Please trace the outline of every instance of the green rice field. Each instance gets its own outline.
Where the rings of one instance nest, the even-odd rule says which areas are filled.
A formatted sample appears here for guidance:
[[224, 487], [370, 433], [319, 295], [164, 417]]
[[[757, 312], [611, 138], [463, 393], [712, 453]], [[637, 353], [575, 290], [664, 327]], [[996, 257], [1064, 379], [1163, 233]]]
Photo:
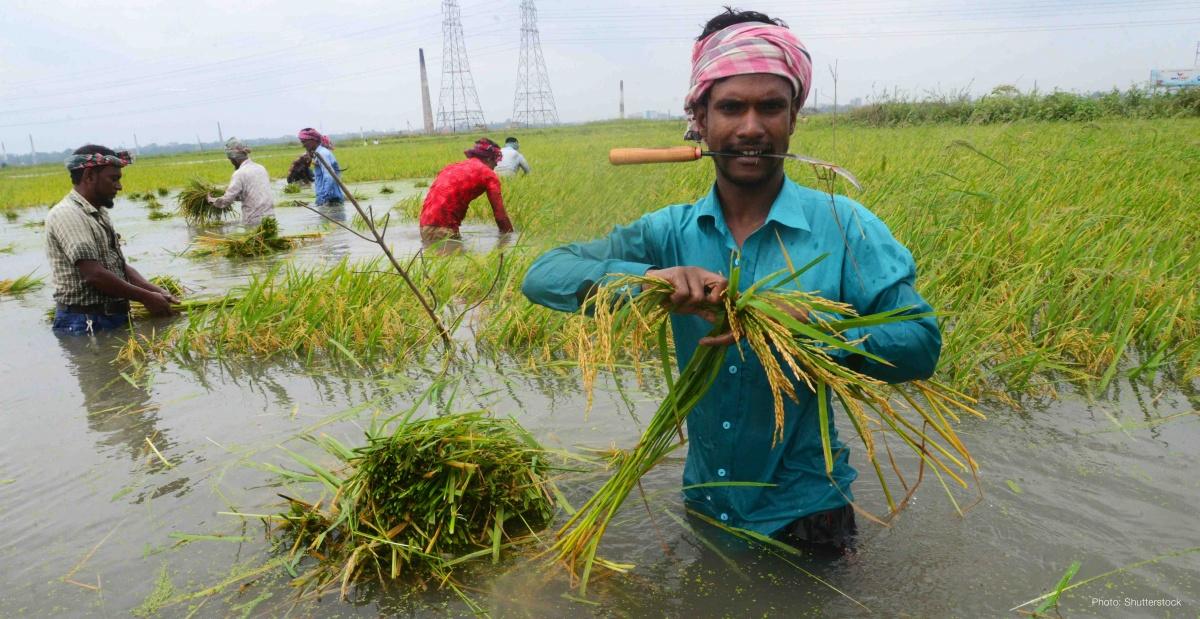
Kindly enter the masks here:
[[[597, 570], [584, 594], [547, 557], [557, 529], [600, 487], [661, 405], [668, 384], [657, 361], [635, 354], [609, 360], [601, 374], [584, 376], [596, 323], [533, 305], [519, 291], [526, 268], [541, 252], [562, 243], [593, 238], [664, 205], [691, 202], [711, 188], [712, 162], [614, 167], [606, 162], [609, 148], [680, 145], [682, 122], [608, 122], [518, 132], [532, 175], [502, 180], [504, 200], [518, 234], [498, 236], [486, 198], [476, 200], [463, 227], [464, 251], [449, 254], [421, 251], [416, 219], [427, 183], [478, 136], [402, 137], [370, 145], [345, 142], [335, 151], [354, 196], [390, 222], [385, 240], [450, 333], [448, 345], [377, 247], [353, 235], [368, 229], [351, 205], [314, 212], [281, 204], [312, 202], [312, 189], [285, 189], [283, 179], [299, 145], [254, 149], [275, 183], [279, 234], [308, 236], [289, 251], [246, 257], [192, 251], [207, 238], [236, 235], [237, 223], [192, 226], [182, 216], [148, 220], [144, 203], [119, 197], [111, 216], [140, 272], [179, 283], [187, 312], [171, 319], [139, 318], [131, 331], [77, 338], [55, 337], [46, 316], [54, 292], [42, 246], [45, 211], [70, 189], [60, 165], [0, 170], [0, 311], [11, 327], [0, 332], [0, 368], [12, 378], [0, 393], [0, 432], [21, 438], [0, 454], [0, 616], [589, 616], [867, 616], [968, 616], [1012, 616], [1053, 596], [1063, 616], [1093, 616], [1096, 598], [1174, 599], [1180, 617], [1200, 613], [1200, 549], [1193, 530], [1200, 490], [1200, 185], [1200, 118], [876, 127], [816, 115], [799, 123], [790, 148], [853, 170], [864, 187], [834, 186], [879, 215], [918, 262], [917, 289], [937, 311], [945, 343], [934, 380], [973, 399], [986, 420], [966, 416], [953, 426], [980, 468], [970, 490], [945, 489], [930, 472], [905, 510], [885, 524], [860, 519], [859, 555], [832, 560], [735, 539], [687, 515], [678, 496], [685, 448], [670, 454], [641, 480], [600, 541], [598, 556], [629, 571]], [[454, 453], [471, 453], [482, 417], [517, 422], [521, 458], [534, 458], [545, 492], [504, 481], [538, 518], [553, 504], [553, 521], [507, 537], [504, 513], [474, 517], [481, 530], [457, 532], [466, 559], [433, 554], [439, 524], [340, 523], [354, 543], [312, 536], [336, 521], [351, 486], [361, 513], [377, 512], [349, 463], [376, 474], [353, 449], [388, 444], [381, 429], [463, 413], [465, 438]], [[222, 152], [144, 158], [124, 170], [124, 193], [157, 194], [168, 214], [193, 178], [226, 185], [231, 169]], [[852, 443], [856, 501], [869, 513], [885, 514], [889, 504], [858, 442]], [[454, 460], [440, 469], [427, 496], [451, 497], [476, 474], [472, 464]], [[824, 188], [808, 165], [788, 161], [787, 174], [802, 185]], [[387, 552], [381, 539], [400, 532], [428, 546]], [[422, 562], [435, 568], [416, 580], [381, 573]], [[921, 459], [903, 447], [893, 455], [900, 469], [916, 471]], [[840, 408], [834, 416], [849, 445], [852, 431]], [[436, 472], [404, 471], [410, 480], [431, 479]], [[328, 548], [349, 565], [329, 563]]]

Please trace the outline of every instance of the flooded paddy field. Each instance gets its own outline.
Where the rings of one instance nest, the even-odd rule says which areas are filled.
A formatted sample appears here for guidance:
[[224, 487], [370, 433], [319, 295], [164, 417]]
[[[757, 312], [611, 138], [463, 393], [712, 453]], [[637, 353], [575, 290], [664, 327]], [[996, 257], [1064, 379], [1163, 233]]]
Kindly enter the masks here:
[[[453, 593], [360, 586], [345, 603], [333, 592], [319, 599], [298, 598], [259, 519], [232, 516], [280, 512], [279, 481], [260, 464], [288, 464], [281, 447], [318, 455], [300, 436], [324, 432], [354, 446], [375, 412], [406, 409], [437, 381], [437, 368], [384, 376], [345, 364], [304, 365], [292, 360], [169, 362], [143, 376], [127, 373], [111, 361], [124, 335], [71, 338], [53, 335], [45, 318], [52, 290], [47, 286], [0, 303], [7, 328], [1, 331], [0, 452], [0, 616], [107, 616], [125, 614], [176, 616], [346, 616], [471, 614], [472, 609]], [[849, 558], [787, 556], [744, 546], [685, 518], [677, 493], [684, 454], [678, 453], [643, 480], [647, 501], [631, 500], [605, 539], [601, 554], [638, 565], [630, 574], [596, 579], [585, 602], [574, 599], [561, 572], [539, 572], [540, 563], [521, 555], [494, 566], [485, 561], [461, 575], [468, 596], [496, 616], [863, 616], [868, 608], [877, 616], [997, 616], [1050, 590], [1073, 561], [1082, 563], [1076, 582], [1156, 557], [1161, 558], [1063, 592], [1060, 608], [1069, 616], [1195, 616], [1200, 610], [1200, 559], [1195, 524], [1200, 508], [1200, 394], [1177, 386], [1121, 383], [1115, 399], [1093, 401], [1067, 394], [1056, 400], [1023, 400], [1020, 408], [985, 407], [988, 421], [966, 421], [959, 431], [981, 465], [983, 500], [960, 518], [931, 477], [889, 529], [863, 520], [857, 554]], [[591, 414], [571, 369], [520, 370], [484, 358], [466, 366], [423, 407], [429, 414], [485, 408], [517, 420], [551, 449], [631, 445], [656, 406], [659, 386], [639, 387], [631, 375], [603, 384]], [[374, 247], [336, 229], [290, 255], [248, 262], [174, 255], [193, 235], [181, 221], [147, 222], [141, 206], [120, 200], [113, 214], [131, 260], [144, 274], [173, 274], [194, 290], [221, 292], [245, 281], [247, 274], [283, 258], [314, 264], [374, 256]], [[38, 220], [45, 213], [31, 209], [1, 226], [14, 251], [3, 258], [6, 275], [44, 269]], [[558, 487], [577, 505], [604, 476], [581, 472], [557, 478]], [[283, 232], [326, 229], [319, 216], [301, 208], [279, 208]], [[861, 480], [855, 489], [862, 506], [881, 515], [885, 503], [872, 484]], [[414, 226], [396, 226], [390, 234], [399, 254], [419, 247]], [[495, 231], [482, 225], [465, 231], [469, 243], [481, 251], [495, 245]], [[1168, 608], [1105, 607], [1106, 599], [1179, 601]], [[354, 187], [383, 209], [400, 195], [380, 196], [375, 185]], [[139, 333], [162, 327], [159, 321], [142, 321]], [[964, 507], [973, 496], [956, 493]]]

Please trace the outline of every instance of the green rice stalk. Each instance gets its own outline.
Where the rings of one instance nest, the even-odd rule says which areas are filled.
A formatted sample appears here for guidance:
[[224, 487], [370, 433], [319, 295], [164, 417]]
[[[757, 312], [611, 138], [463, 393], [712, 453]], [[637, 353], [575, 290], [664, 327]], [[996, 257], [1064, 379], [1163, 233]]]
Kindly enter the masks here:
[[320, 484], [326, 492], [315, 503], [285, 496], [289, 510], [279, 515], [280, 530], [292, 538], [292, 556], [308, 554], [321, 559], [293, 583], [318, 589], [339, 585], [344, 598], [353, 583], [372, 576], [383, 581], [405, 578], [423, 584], [446, 584], [457, 564], [474, 559], [498, 559], [501, 550], [535, 539], [532, 535], [549, 524], [554, 514], [553, 493], [546, 475], [549, 470], [548, 454], [515, 421], [494, 419], [482, 411], [413, 420], [414, 408], [367, 429], [365, 446], [350, 449], [330, 437], [309, 438], [337, 462], [329, 468], [295, 452], [288, 452], [302, 468], [298, 471], [269, 466], [286, 480]]
[[13, 279], [8, 279], [0, 280], [0, 294], [20, 294], [39, 287], [43, 284], [43, 278], [37, 277], [31, 272]]
[[283, 187], [282, 193], [287, 194], [295, 194], [301, 192], [301, 186], [296, 183], [288, 183]]
[[224, 193], [224, 188], [215, 185], [203, 179], [195, 178], [178, 194], [177, 201], [180, 213], [190, 224], [199, 225], [217, 223], [228, 220], [236, 216], [232, 209], [219, 209], [208, 202], [209, 196], [218, 197]]
[[166, 275], [157, 275], [149, 279], [150, 283], [162, 288], [177, 298], [183, 298], [185, 291], [184, 286], [177, 277]]
[[291, 249], [304, 241], [322, 237], [321, 233], [307, 233], [284, 236], [278, 235], [278, 223], [274, 217], [263, 218], [259, 225], [250, 232], [225, 236], [199, 236], [194, 240], [198, 247], [190, 253], [196, 256], [219, 254], [228, 257], [250, 257], [266, 255]]
[[[862, 440], [868, 460], [879, 470], [872, 428], [890, 427], [923, 461], [966, 487], [955, 469], [974, 475], [978, 467], [946, 419], [955, 411], [975, 413], [966, 397], [931, 382], [917, 381], [903, 387], [890, 385], [840, 365], [832, 353], [841, 351], [888, 363], [842, 335], [846, 329], [912, 320], [924, 315], [902, 313], [908, 308], [859, 317], [850, 306], [785, 287], [817, 261], [797, 270], [776, 272], [738, 294], [739, 268], [732, 268], [724, 303], [708, 308], [719, 317], [712, 334], [731, 332], [737, 341], [745, 341], [763, 364], [774, 402], [775, 440], [781, 439], [784, 426], [784, 398], [798, 401], [797, 388], [806, 389], [817, 396], [826, 473], [832, 474], [829, 396], [836, 396]], [[656, 348], [668, 377], [668, 392], [634, 448], [616, 460], [614, 475], [559, 529], [557, 541], [550, 551], [554, 560], [565, 565], [583, 595], [595, 564], [620, 572], [631, 567], [597, 558], [598, 545], [611, 520], [644, 474], [685, 441], [680, 426], [712, 385], [724, 361], [725, 347], [700, 346], [676, 380], [669, 380], [670, 360], [661, 335], [670, 313], [667, 308], [672, 289], [665, 280], [629, 275], [603, 285], [587, 308], [593, 312], [594, 326], [578, 323], [579, 364], [586, 391], [590, 394], [599, 368], [612, 368], [631, 355], [636, 366], [642, 353]], [[899, 399], [920, 419], [915, 424], [903, 418]], [[892, 513], [900, 509], [892, 503], [885, 478], [879, 473]]]

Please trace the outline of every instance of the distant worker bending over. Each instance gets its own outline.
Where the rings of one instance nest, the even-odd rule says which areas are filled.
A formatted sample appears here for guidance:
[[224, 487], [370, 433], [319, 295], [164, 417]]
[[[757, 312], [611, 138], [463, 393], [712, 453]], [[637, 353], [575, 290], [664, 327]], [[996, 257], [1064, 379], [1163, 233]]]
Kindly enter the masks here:
[[165, 290], [149, 282], [125, 260], [118, 235], [106, 210], [113, 208], [116, 195], [121, 189], [122, 168], [132, 163], [127, 152], [118, 153], [100, 145], [86, 145], [76, 150], [65, 162], [74, 189], [50, 210], [45, 222], [45, 239], [47, 255], [51, 264], [56, 306], [53, 327], [55, 331], [76, 334], [90, 334], [96, 331], [126, 327], [129, 323], [130, 299], [142, 303], [152, 315], [163, 316], [172, 314], [171, 304], [179, 301]]
[[242, 224], [246, 226], [257, 226], [264, 217], [273, 217], [275, 202], [268, 172], [265, 167], [251, 160], [249, 156], [251, 149], [236, 138], [231, 138], [226, 142], [225, 149], [226, 155], [235, 169], [226, 192], [219, 198], [210, 198], [211, 204], [222, 209], [231, 208], [235, 201], [242, 201]]
[[341, 169], [337, 160], [328, 144], [328, 139], [312, 128], [304, 128], [298, 132], [298, 137], [308, 153], [312, 156], [314, 167], [314, 187], [316, 198], [315, 204], [318, 206], [326, 204], [342, 204], [345, 198], [335, 176], [331, 175], [317, 159], [318, 154], [340, 178]]
[[436, 177], [424, 200], [420, 217], [420, 232], [423, 243], [427, 245], [438, 241], [461, 239], [459, 230], [471, 202], [486, 191], [500, 234], [513, 233], [513, 227], [505, 211], [498, 177], [494, 171], [501, 157], [501, 149], [494, 141], [482, 137], [473, 147], [463, 152], [468, 160], [447, 165]]
[[531, 172], [531, 168], [525, 157], [519, 151], [519, 145], [518, 140], [514, 137], [508, 137], [502, 150], [502, 157], [495, 170], [498, 175], [504, 177], [515, 176], [520, 169], [526, 176]]

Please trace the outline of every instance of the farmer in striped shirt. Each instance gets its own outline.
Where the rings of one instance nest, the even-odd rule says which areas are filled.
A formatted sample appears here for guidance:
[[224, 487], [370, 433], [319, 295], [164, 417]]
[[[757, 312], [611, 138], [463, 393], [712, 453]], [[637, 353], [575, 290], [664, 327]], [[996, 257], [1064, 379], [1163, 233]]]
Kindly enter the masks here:
[[127, 152], [118, 153], [99, 145], [86, 145], [76, 150], [65, 162], [74, 187], [48, 214], [45, 224], [46, 252], [51, 265], [56, 305], [53, 329], [60, 332], [82, 334], [127, 326], [129, 322], [129, 300], [141, 302], [153, 316], [172, 315], [171, 303], [179, 303], [170, 293], [149, 282], [126, 261], [120, 246], [120, 236], [115, 231], [107, 212], [121, 188], [122, 168], [132, 162]]

